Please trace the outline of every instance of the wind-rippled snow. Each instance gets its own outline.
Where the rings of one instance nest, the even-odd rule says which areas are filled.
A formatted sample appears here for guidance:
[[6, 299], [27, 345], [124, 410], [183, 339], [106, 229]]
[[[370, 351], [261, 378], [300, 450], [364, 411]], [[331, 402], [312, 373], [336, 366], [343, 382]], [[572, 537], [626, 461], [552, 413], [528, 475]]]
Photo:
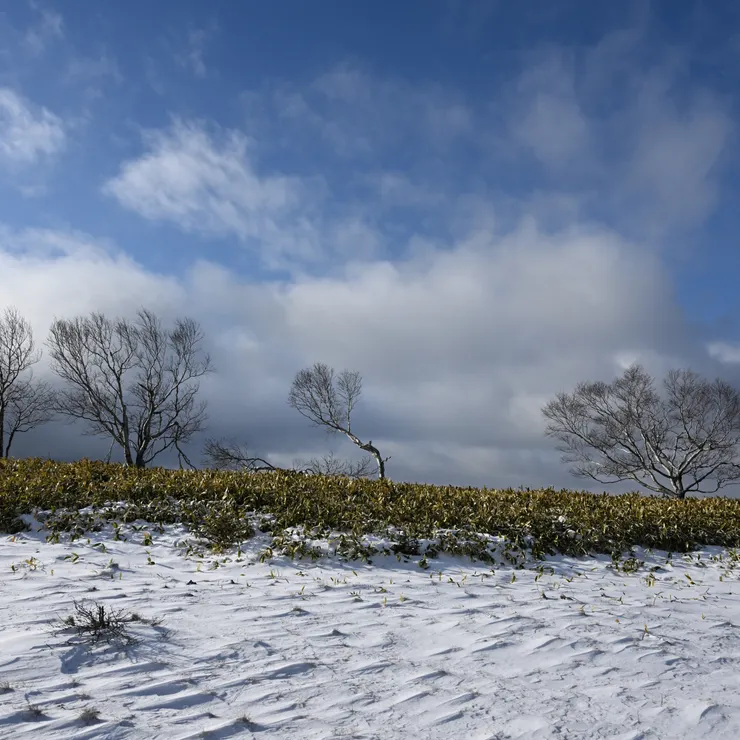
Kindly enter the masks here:
[[[149, 546], [114, 540], [111, 532], [70, 543], [48, 544], [43, 531], [0, 537], [0, 738], [103, 738], [276, 738], [485, 739], [504, 738], [737, 739], [740, 735], [740, 594], [737, 571], [710, 557], [723, 554], [718, 547], [702, 551], [702, 559], [641, 553], [647, 566], [631, 575], [612, 569], [610, 558], [551, 558], [545, 563], [554, 573], [487, 565], [449, 556], [430, 560], [429, 570], [384, 555], [371, 562], [257, 560], [259, 536], [237, 562], [235, 553], [198, 559], [184, 557], [182, 528], [172, 525]], [[89, 647], [82, 639], [50, 629], [51, 620], [72, 614], [74, 600], [86, 599], [162, 621], [160, 626], [131, 624], [136, 645]], [[79, 719], [85, 708], [99, 711], [97, 721]], [[653, 581], [647, 567], [660, 564]]]

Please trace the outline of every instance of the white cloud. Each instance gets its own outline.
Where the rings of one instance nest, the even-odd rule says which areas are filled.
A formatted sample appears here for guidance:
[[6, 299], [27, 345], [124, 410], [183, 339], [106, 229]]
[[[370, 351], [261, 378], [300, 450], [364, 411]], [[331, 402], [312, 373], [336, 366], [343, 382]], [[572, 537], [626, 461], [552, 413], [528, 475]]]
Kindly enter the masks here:
[[[690, 60], [676, 53], [650, 47], [641, 28], [632, 31], [611, 33], [595, 45], [572, 49], [550, 47], [522, 56], [521, 72], [501, 87], [491, 86], [489, 98], [468, 99], [462, 93], [434, 85], [414, 85], [403, 79], [378, 77], [353, 64], [340, 64], [304, 85], [282, 84], [244, 94], [247, 129], [284, 151], [328, 157], [344, 179], [375, 177], [385, 207], [422, 205], [430, 208], [431, 220], [442, 212], [448, 225], [455, 221], [464, 198], [492, 201], [498, 218], [517, 220], [538, 201], [554, 228], [592, 214], [634, 238], [643, 238], [654, 247], [669, 244], [673, 250], [686, 229], [701, 223], [716, 205], [719, 182], [735, 126], [726, 102], [683, 73]], [[506, 173], [513, 171], [533, 191], [525, 204], [511, 196]]]
[[31, 322], [39, 335], [44, 336], [52, 319], [56, 316], [89, 312], [95, 310], [114, 313], [131, 313], [144, 304], [156, 305], [157, 310], [167, 312], [170, 307], [182, 305], [185, 295], [175, 279], [150, 273], [122, 253], [116, 251], [111, 244], [82, 233], [37, 229], [15, 230], [2, 227], [0, 231], [0, 294], [4, 303], [16, 305]]
[[551, 53], [543, 60], [534, 64], [523, 72], [516, 86], [513, 103], [509, 113], [509, 128], [513, 139], [529, 150], [538, 159], [547, 166], [556, 169], [583, 167], [593, 154], [589, 123], [578, 100], [574, 86], [573, 73], [563, 54]]
[[71, 112], [77, 106], [77, 112], [70, 114], [78, 120], [89, 115], [79, 111], [78, 91], [88, 100], [103, 97], [106, 91], [102, 81], [122, 82], [123, 78], [117, 62], [100, 39], [81, 38], [78, 34], [66, 35], [64, 20], [60, 14], [48, 8], [41, 7], [33, 0], [27, 3], [31, 7], [33, 14], [31, 24], [25, 28], [15, 25], [12, 20], [14, 14], [0, 14], [0, 56], [4, 57], [4, 68], [0, 76], [0, 83], [19, 89], [31, 89], [37, 76], [46, 81], [53, 79], [54, 83], [68, 86], [64, 98], [64, 104]]
[[735, 127], [726, 101], [685, 75], [685, 69], [692, 61], [677, 52], [670, 53], [650, 48], [640, 29], [610, 34], [594, 46], [573, 50], [555, 48], [533, 56], [501, 105], [511, 139], [536, 159], [565, 188], [575, 189], [591, 207], [602, 213], [610, 210], [626, 231], [659, 238], [702, 222], [716, 204], [722, 162]]
[[445, 203], [445, 197], [443, 193], [434, 191], [433, 186], [413, 182], [409, 177], [399, 171], [382, 171], [368, 176], [367, 181], [376, 192], [385, 206], [404, 207], [410, 206], [414, 207], [437, 208]]
[[650, 221], [657, 225], [667, 223], [679, 226], [699, 222], [710, 213], [716, 201], [718, 192], [717, 172], [734, 127], [729, 114], [717, 98], [708, 92], [698, 92], [682, 102], [673, 102], [669, 91], [660, 90], [663, 81], [651, 82], [646, 81], [640, 97], [640, 102], [634, 114], [634, 137], [624, 176], [625, 186], [628, 192], [627, 204], [648, 204]]
[[[302, 139], [308, 132], [319, 135], [334, 154], [349, 159], [376, 155], [390, 146], [424, 145], [436, 151], [446, 149], [458, 140], [474, 133], [475, 125], [473, 112], [463, 98], [438, 85], [415, 86], [402, 79], [380, 78], [352, 65], [342, 64], [319, 76], [303, 88], [284, 85], [264, 95], [260, 106], [272, 107], [282, 120], [292, 122]], [[254, 105], [254, 93], [246, 98]]]
[[205, 79], [208, 75], [208, 71], [204, 59], [205, 48], [213, 37], [217, 30], [217, 26], [212, 23], [209, 27], [200, 29], [191, 29], [188, 31], [186, 48], [175, 55], [175, 59], [180, 66], [191, 70], [198, 79]]
[[124, 79], [116, 60], [105, 51], [96, 56], [72, 55], [65, 71], [65, 80], [71, 84], [78, 84], [85, 85], [88, 91], [93, 93], [97, 97], [102, 95], [101, 84], [103, 80], [112, 80], [119, 85]]
[[169, 130], [150, 132], [144, 136], [148, 151], [139, 158], [124, 163], [118, 175], [104, 185], [104, 192], [116, 198], [122, 206], [150, 220], [169, 221], [185, 231], [226, 237], [232, 235], [260, 254], [265, 265], [294, 272], [332, 256], [342, 263], [348, 259], [368, 260], [381, 255], [385, 242], [382, 234], [365, 216], [363, 209], [348, 208], [327, 218], [322, 208], [326, 186], [321, 179], [261, 173], [255, 164], [255, 142], [238, 131], [217, 131], [212, 135], [199, 123], [176, 120]]
[[[675, 351], [672, 342], [684, 329], [659, 264], [609, 232], [573, 228], [558, 234], [543, 234], [530, 222], [501, 239], [483, 233], [396, 265], [381, 262], [351, 265], [333, 278], [303, 278], [286, 283], [253, 284], [216, 265], [199, 261], [184, 278], [153, 274], [104, 243], [83, 234], [46, 231], [0, 231], [0, 294], [29, 317], [41, 338], [53, 317], [99, 310], [112, 314], [130, 314], [143, 304], [169, 318], [186, 313], [203, 322], [219, 372], [202, 385], [211, 409], [211, 434], [240, 436], [262, 453], [288, 460], [325, 451], [332, 442], [287, 407], [286, 396], [295, 371], [317, 360], [361, 371], [365, 381], [365, 397], [357, 412], [356, 426], [394, 459], [388, 469], [392, 477], [462, 484], [521, 485], [573, 485], [543, 436], [539, 408], [542, 401], [584, 379], [610, 379], [616, 373], [612, 358], [626, 347], [645, 348], [665, 357]], [[51, 444], [53, 430], [43, 432], [44, 444]], [[352, 452], [341, 443], [336, 454]]]
[[707, 349], [710, 356], [725, 364], [736, 364], [740, 363], [740, 345], [724, 342], [713, 342], [708, 345]]
[[198, 123], [175, 120], [170, 130], [150, 132], [145, 137], [148, 151], [139, 158], [124, 163], [119, 174], [104, 186], [104, 192], [115, 197], [121, 205], [149, 219], [173, 222], [183, 230], [218, 235], [233, 235], [246, 242], [256, 240], [269, 262], [285, 254], [309, 260], [317, 256], [318, 245], [313, 225], [307, 218], [308, 206], [316, 196], [316, 188], [311, 189], [312, 183], [279, 174], [265, 175], [258, 172], [253, 161], [253, 142], [237, 131], [219, 132], [213, 137]]
[[[233, 238], [271, 266], [291, 268], [287, 282], [254, 284], [203, 258], [180, 278], [153, 274], [90, 236], [46, 231], [0, 233], [0, 292], [41, 326], [54, 316], [97, 309], [112, 313], [131, 312], [144, 303], [168, 316], [185, 313], [203, 321], [219, 372], [202, 385], [211, 406], [211, 434], [238, 435], [264, 455], [285, 463], [328, 449], [328, 439], [286, 406], [286, 395], [295, 371], [318, 360], [363, 373], [366, 392], [355, 425], [393, 459], [388, 469], [393, 478], [494, 485], [573, 485], [544, 434], [540, 408], [549, 397], [584, 380], [610, 380], [635, 358], [657, 374], [672, 366], [700, 366], [708, 355], [674, 301], [669, 276], [649, 239], [634, 241], [588, 219], [594, 199], [622, 209], [621, 214], [675, 226], [679, 216], [699, 220], [713, 205], [717, 161], [732, 130], [722, 105], [698, 92], [679, 97], [662, 71], [663, 87], [630, 78], [636, 92], [627, 106], [615, 104], [611, 124], [596, 116], [587, 95], [598, 75], [583, 81], [558, 53], [531, 65], [515, 86], [518, 103], [505, 123], [443, 89], [378, 78], [345, 65], [301, 88], [294, 86], [250, 96], [250, 124], [272, 132], [269, 153], [243, 132], [176, 118], [167, 129], [146, 132], [141, 154], [125, 161], [103, 190], [129, 211], [193, 234]], [[493, 164], [504, 147], [515, 164], [539, 162], [555, 184], [540, 178], [540, 189], [525, 199], [500, 194]], [[322, 171], [316, 179], [268, 169], [267, 160], [286, 140], [306, 156], [295, 159], [296, 172]], [[708, 349], [715, 364], [740, 355], [721, 341]], [[466, 156], [458, 160], [452, 148], [461, 142]], [[488, 148], [491, 136], [501, 137], [497, 152]], [[198, 56], [186, 64], [199, 75]], [[471, 179], [455, 180], [468, 165]], [[604, 149], [618, 140], [618, 152]]]
[[38, 9], [34, 3], [30, 3], [32, 7], [39, 12], [40, 17], [36, 23], [27, 29], [23, 40], [26, 48], [32, 55], [37, 56], [43, 54], [51, 43], [56, 40], [64, 37], [64, 23], [61, 15], [49, 9]]
[[63, 122], [59, 117], [42, 107], [35, 106], [9, 88], [0, 88], [0, 162], [9, 167], [27, 166], [58, 153], [65, 146], [65, 130]]

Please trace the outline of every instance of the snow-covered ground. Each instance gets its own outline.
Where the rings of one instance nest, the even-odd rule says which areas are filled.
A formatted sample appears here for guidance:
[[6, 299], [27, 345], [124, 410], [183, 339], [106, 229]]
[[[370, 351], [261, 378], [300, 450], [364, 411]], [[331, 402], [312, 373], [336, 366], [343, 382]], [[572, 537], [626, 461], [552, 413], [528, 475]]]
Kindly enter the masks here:
[[[111, 531], [72, 543], [46, 544], [43, 532], [0, 537], [0, 738], [250, 738], [465, 738], [623, 738], [740, 738], [740, 584], [718, 549], [704, 550], [699, 561], [676, 556], [667, 565], [665, 553], [643, 554], [647, 566], [632, 575], [613, 570], [609, 558], [553, 558], [546, 562], [555, 572], [488, 566], [454, 558], [433, 559], [428, 570], [384, 555], [369, 565], [335, 560], [258, 562], [259, 536], [241, 556], [185, 558], [182, 528], [172, 525], [150, 545], [114, 540]], [[82, 637], [52, 628], [51, 621], [73, 614], [73, 601], [83, 598], [161, 621], [160, 627], [141, 622], [129, 625], [136, 644], [89, 647]], [[98, 711], [98, 721], [79, 719], [85, 709]], [[649, 566], [661, 564], [663, 569], [650, 574]]]

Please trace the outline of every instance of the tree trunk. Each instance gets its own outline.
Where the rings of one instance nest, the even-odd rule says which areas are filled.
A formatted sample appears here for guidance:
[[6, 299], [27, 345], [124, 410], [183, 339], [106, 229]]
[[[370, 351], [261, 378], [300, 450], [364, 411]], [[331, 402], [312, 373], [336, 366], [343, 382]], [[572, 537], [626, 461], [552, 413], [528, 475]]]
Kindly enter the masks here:
[[385, 479], [385, 463], [378, 453], [375, 456], [379, 471], [379, 479]]
[[5, 452], [4, 457], [9, 459], [11, 446], [16, 432], [15, 428], [8, 433], [7, 440], [5, 444]]
[[374, 446], [371, 441], [364, 443], [356, 436], [351, 432], [342, 429], [343, 433], [357, 446], [361, 449], [371, 454], [375, 460], [378, 466], [378, 475], [381, 480], [385, 478], [385, 461], [380, 454], [379, 450]]
[[380, 454], [379, 450], [374, 446], [372, 445], [372, 441], [365, 444], [359, 444], [358, 446], [365, 451], [371, 454], [375, 460], [378, 467], [378, 476], [380, 480], [385, 479], [385, 461]]
[[4, 404], [0, 403], [0, 458], [8, 458], [9, 446], [7, 449], [5, 446], [5, 408]]
[[124, 448], [124, 455], [125, 463], [127, 467], [134, 467], [134, 461], [129, 445], [125, 443]]

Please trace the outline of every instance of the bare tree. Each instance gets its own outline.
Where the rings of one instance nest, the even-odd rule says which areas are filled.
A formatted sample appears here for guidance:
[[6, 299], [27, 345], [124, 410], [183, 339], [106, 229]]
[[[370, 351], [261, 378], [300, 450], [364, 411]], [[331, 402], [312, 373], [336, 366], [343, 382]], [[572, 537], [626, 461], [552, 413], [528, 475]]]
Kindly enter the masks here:
[[250, 453], [247, 445], [231, 439], [208, 439], [205, 444], [203, 453], [205, 462], [208, 467], [224, 470], [239, 470], [252, 472], [267, 471], [290, 471], [313, 475], [346, 476], [357, 479], [369, 476], [375, 466], [373, 458], [369, 456], [355, 462], [337, 459], [332, 452], [322, 458], [313, 458], [309, 461], [295, 460], [291, 469], [281, 468], [260, 457], [255, 456]]
[[323, 426], [330, 432], [344, 434], [358, 447], [372, 456], [377, 466], [379, 479], [385, 479], [385, 463], [389, 458], [383, 458], [371, 441], [364, 443], [351, 431], [351, 414], [361, 395], [362, 379], [358, 371], [342, 371], [336, 379], [333, 369], [322, 363], [315, 363], [313, 367], [299, 371], [294, 379], [288, 401], [289, 405], [318, 426]]
[[197, 403], [198, 379], [212, 370], [210, 358], [201, 348], [203, 334], [198, 324], [190, 319], [176, 319], [173, 329], [167, 331], [151, 311], [141, 309], [136, 320], [110, 319], [100, 313], [68, 320], [58, 319], [53, 322], [48, 342], [55, 372], [67, 383], [67, 389], [59, 393], [58, 410], [69, 418], [87, 422], [89, 434], [105, 436], [121, 448], [128, 466], [144, 467], [165, 450], [176, 448], [180, 460], [186, 459], [180, 446], [202, 429], [206, 418], [205, 402]]
[[47, 382], [33, 379], [32, 366], [40, 361], [42, 351], [36, 350], [31, 326], [19, 313], [16, 308], [8, 307], [0, 317], [0, 457], [8, 457], [16, 434], [23, 433], [49, 421], [54, 415], [54, 393]]
[[665, 379], [663, 397], [655, 390], [653, 378], [639, 365], [633, 365], [611, 384], [600, 382], [580, 383], [573, 394], [561, 393], [542, 410], [549, 423], [545, 433], [560, 441], [563, 461], [574, 464], [573, 474], [607, 484], [623, 481], [634, 481], [650, 490], [668, 497], [683, 499], [689, 493], [711, 494], [740, 478], [740, 393], [719, 379], [709, 383], [690, 370], [671, 370]]
[[359, 461], [344, 460], [336, 458], [333, 452], [320, 458], [313, 458], [308, 461], [297, 460], [293, 466], [303, 471], [315, 475], [346, 476], [357, 480], [371, 476], [376, 464], [372, 456], [365, 456]]
[[206, 464], [210, 467], [223, 470], [241, 470], [254, 472], [264, 470], [281, 470], [262, 458], [251, 455], [246, 444], [238, 442], [232, 439], [208, 439], [205, 444], [203, 453]]

